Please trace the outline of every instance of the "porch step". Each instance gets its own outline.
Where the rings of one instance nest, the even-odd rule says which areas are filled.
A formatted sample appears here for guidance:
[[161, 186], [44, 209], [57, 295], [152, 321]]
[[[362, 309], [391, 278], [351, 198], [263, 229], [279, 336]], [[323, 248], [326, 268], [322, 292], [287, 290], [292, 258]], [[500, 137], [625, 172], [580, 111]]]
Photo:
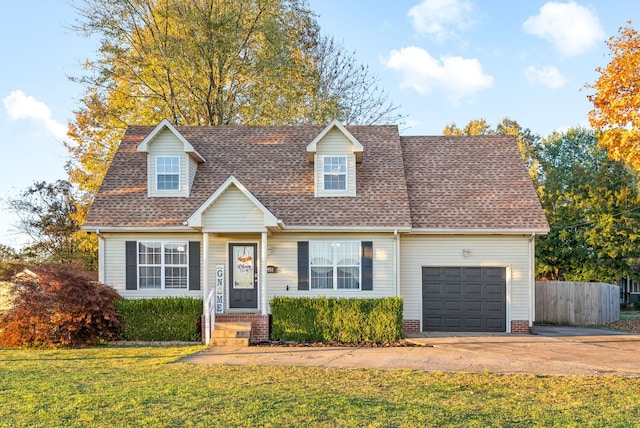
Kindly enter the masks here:
[[212, 344], [219, 346], [248, 346], [251, 336], [251, 323], [245, 322], [216, 322], [215, 325], [212, 337]]

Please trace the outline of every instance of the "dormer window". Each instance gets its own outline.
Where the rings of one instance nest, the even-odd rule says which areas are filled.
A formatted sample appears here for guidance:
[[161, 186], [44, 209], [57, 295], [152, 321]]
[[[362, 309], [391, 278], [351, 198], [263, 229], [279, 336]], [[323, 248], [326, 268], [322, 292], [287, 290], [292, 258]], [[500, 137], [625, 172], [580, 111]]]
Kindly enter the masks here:
[[347, 190], [347, 156], [325, 156], [323, 159], [323, 174], [324, 190], [330, 191], [333, 190]]
[[176, 156], [159, 156], [156, 158], [157, 164], [157, 190], [162, 191], [175, 191], [180, 189], [180, 157]]

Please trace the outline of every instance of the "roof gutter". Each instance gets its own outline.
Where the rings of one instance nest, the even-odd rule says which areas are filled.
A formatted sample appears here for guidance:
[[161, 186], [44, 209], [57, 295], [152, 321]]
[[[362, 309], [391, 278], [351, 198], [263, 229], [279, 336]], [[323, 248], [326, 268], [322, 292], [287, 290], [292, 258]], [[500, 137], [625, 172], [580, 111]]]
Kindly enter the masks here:
[[120, 232], [124, 233], [131, 232], [192, 232], [197, 232], [199, 231], [191, 227], [183, 226], [146, 226], [148, 227], [140, 226], [127, 226], [123, 227], [113, 226], [82, 226], [81, 229], [89, 233], [97, 233], [99, 232], [103, 233]]
[[461, 228], [457, 229], [449, 228], [414, 228], [409, 231], [413, 234], [449, 235], [497, 235], [544, 235], [548, 233], [550, 229], [514, 229], [500, 228], [492, 229], [470, 228]]

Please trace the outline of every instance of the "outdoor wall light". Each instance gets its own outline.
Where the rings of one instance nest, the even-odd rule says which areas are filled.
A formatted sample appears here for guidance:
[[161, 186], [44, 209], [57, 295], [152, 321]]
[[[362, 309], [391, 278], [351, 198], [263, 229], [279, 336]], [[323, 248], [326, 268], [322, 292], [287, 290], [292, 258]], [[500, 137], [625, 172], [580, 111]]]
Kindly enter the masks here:
[[468, 257], [470, 253], [470, 250], [468, 249], [463, 249], [462, 252], [463, 257]]

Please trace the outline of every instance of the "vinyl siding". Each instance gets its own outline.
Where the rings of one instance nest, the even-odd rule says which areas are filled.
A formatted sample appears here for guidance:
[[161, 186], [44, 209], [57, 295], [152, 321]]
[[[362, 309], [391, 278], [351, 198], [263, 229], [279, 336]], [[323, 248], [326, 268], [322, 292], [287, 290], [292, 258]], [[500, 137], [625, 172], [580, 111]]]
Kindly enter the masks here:
[[[126, 234], [103, 233], [104, 247], [103, 246], [105, 264], [103, 268], [104, 283], [112, 287], [123, 297], [129, 299], [151, 298], [158, 297], [183, 297], [202, 298], [203, 290], [126, 290], [126, 278], [125, 241], [201, 241], [203, 235], [199, 234]], [[202, 262], [201, 264], [201, 275], [202, 273]]]
[[[267, 275], [267, 301], [276, 296], [306, 297], [320, 296], [354, 298], [352, 297], [386, 297], [394, 295], [394, 239], [392, 234], [372, 234], [356, 233], [334, 234], [291, 234], [287, 233], [268, 237], [267, 246], [271, 249], [267, 257], [267, 264], [277, 266], [279, 272]], [[351, 291], [347, 290], [325, 291], [316, 290], [304, 291], [297, 291], [297, 242], [312, 240], [339, 240], [372, 241], [374, 254], [373, 265], [373, 291]], [[126, 298], [146, 298], [180, 296], [202, 298], [203, 291], [175, 290], [126, 290], [125, 263], [125, 241], [202, 241], [202, 234], [157, 233], [141, 234], [125, 234], [105, 233], [103, 250], [105, 262], [103, 272], [106, 284], [113, 287], [121, 295]], [[257, 233], [231, 234], [209, 234], [209, 253], [208, 286], [210, 291], [215, 286], [215, 266], [222, 263], [225, 267], [225, 281], [228, 281], [228, 243], [233, 242], [258, 243], [258, 264], [262, 260], [260, 243], [261, 235]], [[225, 282], [225, 302], [228, 295], [227, 285]]]
[[[267, 264], [277, 266], [279, 272], [267, 274], [267, 302], [276, 296], [303, 297], [321, 296], [350, 298], [357, 297], [386, 297], [394, 295], [394, 240], [392, 234], [296, 234], [284, 233], [267, 237], [267, 245], [270, 250], [267, 256]], [[328, 291], [313, 290], [305, 291], [297, 291], [297, 241], [336, 240], [373, 241], [374, 258], [373, 263], [373, 291], [332, 290]], [[209, 238], [209, 273], [208, 278], [209, 290], [215, 285], [215, 264], [223, 264], [225, 268], [225, 308], [228, 308], [228, 244], [232, 242], [239, 243], [258, 243], [257, 263], [262, 261], [260, 240], [261, 234], [211, 234]], [[259, 276], [259, 288], [264, 279]]]
[[[268, 264], [279, 267], [277, 273], [267, 274], [268, 288], [267, 298], [269, 302], [274, 296], [302, 297], [309, 297], [320, 296], [350, 298], [373, 298], [393, 296], [395, 283], [394, 266], [394, 239], [392, 234], [292, 234], [286, 233], [268, 238], [268, 246], [272, 252], [267, 256]], [[373, 241], [373, 290], [369, 291], [333, 290], [311, 290], [299, 291], [297, 285], [298, 276], [297, 269], [297, 241], [332, 240]]]
[[[426, 266], [454, 266], [469, 267], [474, 266], [507, 267], [507, 326], [510, 320], [530, 320], [529, 309], [529, 244], [527, 236], [446, 236], [402, 235], [400, 247], [400, 293], [404, 298], [404, 319], [422, 320], [422, 288], [421, 267]], [[463, 257], [462, 249], [469, 249], [469, 257]]]
[[[149, 152], [147, 161], [149, 174], [148, 181], [148, 195], [151, 197], [185, 197], [189, 195], [189, 186], [191, 182], [191, 168], [189, 164], [189, 157], [184, 151], [183, 143], [179, 141], [173, 133], [165, 129], [149, 144]], [[157, 191], [156, 158], [159, 156], [178, 156], [180, 159], [180, 189], [177, 191]], [[192, 174], [195, 178], [195, 167]]]
[[[356, 197], [356, 160], [353, 151], [352, 143], [338, 129], [333, 129], [327, 133], [321, 141], [317, 144], [314, 164], [315, 166], [315, 195], [318, 197], [345, 196]], [[347, 191], [324, 191], [324, 184], [323, 164], [322, 160], [324, 156], [347, 156]]]
[[189, 174], [189, 193], [190, 193], [193, 183], [195, 179], [198, 163], [191, 157], [188, 158], [189, 168], [188, 172]]
[[266, 230], [264, 225], [265, 221], [263, 212], [236, 187], [232, 184], [202, 215], [203, 231], [216, 232], [261, 232]]

